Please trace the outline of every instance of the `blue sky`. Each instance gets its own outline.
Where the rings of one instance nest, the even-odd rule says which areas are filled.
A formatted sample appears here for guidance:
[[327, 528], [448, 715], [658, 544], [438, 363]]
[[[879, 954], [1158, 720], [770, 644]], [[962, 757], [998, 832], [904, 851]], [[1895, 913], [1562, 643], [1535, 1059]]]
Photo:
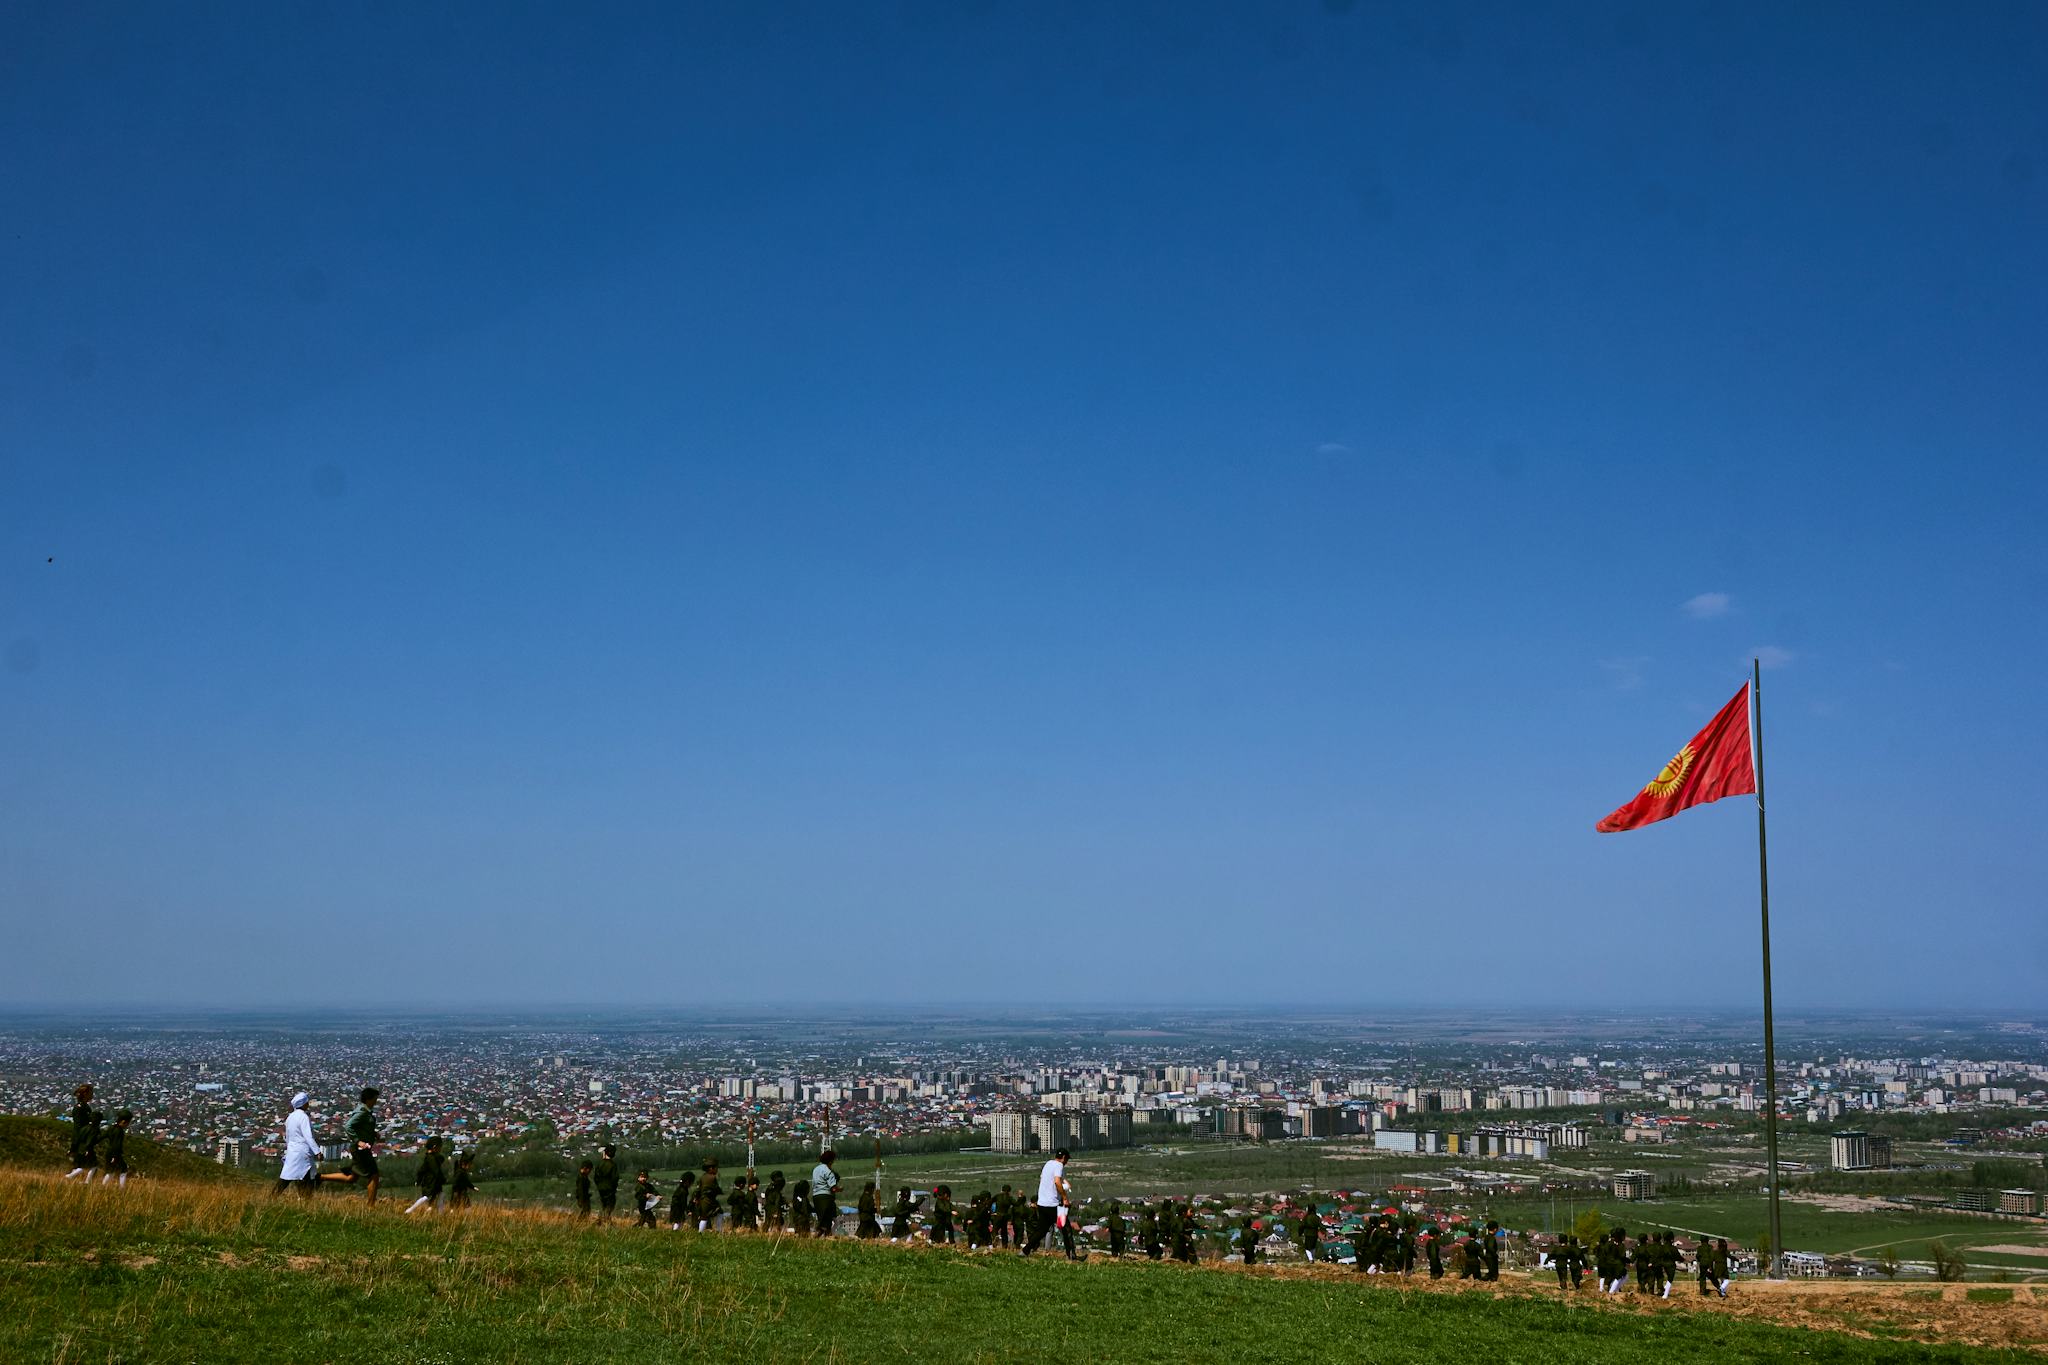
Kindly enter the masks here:
[[2038, 750], [2048, 292], [2048, 12], [2036, 6], [931, 5], [541, 8], [16, 6], [0, 23], [0, 856], [0, 999], [18, 1003], [965, 1001], [1754, 1001], [1754, 807], [1734, 800], [1622, 837], [1592, 833], [1738, 687], [1763, 650], [1780, 1005], [2039, 1005], [2048, 974]]

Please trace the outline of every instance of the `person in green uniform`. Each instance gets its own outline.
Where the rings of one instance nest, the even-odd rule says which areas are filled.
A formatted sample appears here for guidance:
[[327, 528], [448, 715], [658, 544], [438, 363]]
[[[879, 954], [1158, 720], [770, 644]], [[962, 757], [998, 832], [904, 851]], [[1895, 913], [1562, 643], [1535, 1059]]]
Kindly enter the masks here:
[[1498, 1223], [1489, 1219], [1485, 1226], [1481, 1243], [1482, 1278], [1488, 1281], [1498, 1281], [1499, 1275], [1502, 1233]]
[[1400, 1272], [1404, 1277], [1412, 1274], [1415, 1269], [1417, 1258], [1416, 1219], [1412, 1214], [1404, 1216], [1399, 1233], [1398, 1252], [1400, 1263]]
[[1140, 1245], [1147, 1257], [1154, 1261], [1160, 1260], [1163, 1253], [1158, 1216], [1152, 1206], [1141, 1204], [1138, 1216], [1138, 1227], [1137, 1232]]
[[810, 1180], [798, 1179], [791, 1188], [790, 1211], [790, 1232], [797, 1237], [808, 1236], [812, 1229], [813, 1211]]
[[425, 1142], [415, 1175], [414, 1186], [420, 1192], [417, 1198], [405, 1211], [409, 1215], [424, 1208], [431, 1212], [441, 1196], [445, 1183], [445, 1167], [441, 1139], [437, 1136], [431, 1136]]
[[1126, 1225], [1120, 1201], [1113, 1200], [1110, 1204], [1105, 1223], [1109, 1254], [1114, 1258], [1120, 1258], [1124, 1255], [1126, 1243]]
[[1315, 1207], [1311, 1204], [1305, 1208], [1296, 1226], [1296, 1241], [1308, 1261], [1312, 1263], [1316, 1260], [1321, 1240], [1322, 1225]]
[[1608, 1294], [1617, 1293], [1626, 1279], [1626, 1256], [1621, 1241], [1621, 1229], [1614, 1229], [1600, 1239], [1595, 1248], [1595, 1267], [1601, 1292]]
[[96, 1090], [89, 1082], [75, 1087], [69, 1139], [69, 1152], [71, 1167], [64, 1179], [85, 1175], [88, 1184], [98, 1164], [97, 1148], [102, 1135], [103, 1113], [91, 1104]]
[[975, 1242], [984, 1250], [992, 1246], [994, 1237], [993, 1206], [994, 1195], [986, 1189], [977, 1194], [970, 1221]]
[[592, 1206], [592, 1182], [593, 1162], [586, 1158], [580, 1163], [576, 1177], [573, 1193], [574, 1201], [580, 1218], [589, 1218]]
[[698, 1231], [710, 1231], [715, 1225], [725, 1204], [725, 1192], [719, 1177], [719, 1165], [715, 1159], [706, 1159], [696, 1185], [694, 1209]]
[[879, 1239], [882, 1231], [879, 1220], [879, 1196], [874, 1181], [866, 1181], [857, 1202], [857, 1237], [864, 1240]]
[[649, 1228], [656, 1227], [655, 1210], [659, 1203], [659, 1194], [649, 1170], [641, 1169], [636, 1174], [631, 1194], [631, 1208], [635, 1215], [635, 1226]]
[[1259, 1227], [1251, 1215], [1245, 1214], [1241, 1221], [1239, 1236], [1240, 1253], [1244, 1264], [1249, 1267], [1256, 1264], [1259, 1254]]
[[996, 1245], [1007, 1248], [1010, 1244], [1010, 1226], [1015, 1202], [1011, 1186], [1005, 1183], [993, 1198], [992, 1213]]
[[1191, 1205], [1182, 1205], [1177, 1210], [1175, 1218], [1174, 1258], [1189, 1265], [1196, 1263], [1198, 1256], [1196, 1243], [1199, 1227]]
[[692, 1225], [692, 1212], [694, 1204], [695, 1173], [685, 1169], [680, 1175], [676, 1186], [670, 1198], [670, 1231], [680, 1231]]
[[1445, 1274], [1445, 1267], [1442, 1255], [1442, 1247], [1443, 1235], [1440, 1229], [1433, 1226], [1425, 1234], [1425, 1252], [1429, 1275], [1432, 1280], [1441, 1280]]
[[[1731, 1260], [1729, 1248], [1725, 1239], [1718, 1239], [1712, 1250], [1712, 1258], [1709, 1280], [1719, 1297], [1725, 1299], [1727, 1295], [1727, 1287], [1731, 1272]], [[1702, 1251], [1706, 1250], [1703, 1244]]]
[[598, 1198], [600, 1222], [608, 1223], [615, 1213], [619, 1180], [619, 1174], [615, 1158], [617, 1149], [611, 1144], [603, 1144], [600, 1149], [600, 1155], [595, 1165], [593, 1175], [593, 1185]]
[[1560, 1289], [1579, 1288], [1585, 1263], [1585, 1259], [1574, 1234], [1567, 1232], [1556, 1241], [1551, 1252], [1552, 1263]]
[[105, 1130], [103, 1138], [102, 1167], [102, 1183], [118, 1180], [117, 1188], [125, 1188], [129, 1168], [125, 1160], [125, 1138], [134, 1116], [131, 1110], [123, 1108], [116, 1113], [114, 1123]]
[[457, 1156], [448, 1207], [452, 1210], [469, 1208], [476, 1187], [474, 1176], [474, 1152], [464, 1151]]
[[368, 1203], [375, 1205], [381, 1181], [375, 1150], [381, 1139], [376, 1123], [374, 1110], [380, 1096], [378, 1088], [370, 1085], [359, 1092], [359, 1103], [347, 1118], [344, 1127], [351, 1144], [352, 1155], [349, 1179], [366, 1183]]
[[743, 1178], [736, 1178], [727, 1198], [728, 1229], [732, 1231], [749, 1231], [754, 1221], [752, 1197]]
[[[933, 1190], [933, 1210], [929, 1232], [929, 1239], [933, 1245], [950, 1245], [954, 1243], [956, 1234], [954, 1199], [949, 1185], [941, 1184]], [[909, 1240], [909, 1233], [906, 1225], [905, 1240]]]
[[788, 1195], [783, 1170], [772, 1171], [768, 1184], [764, 1187], [762, 1197], [763, 1218], [766, 1230], [778, 1233], [784, 1229]]
[[911, 1218], [912, 1212], [922, 1201], [912, 1199], [912, 1193], [909, 1187], [900, 1187], [892, 1212], [887, 1238], [892, 1244], [900, 1240], [908, 1240], [912, 1237]]

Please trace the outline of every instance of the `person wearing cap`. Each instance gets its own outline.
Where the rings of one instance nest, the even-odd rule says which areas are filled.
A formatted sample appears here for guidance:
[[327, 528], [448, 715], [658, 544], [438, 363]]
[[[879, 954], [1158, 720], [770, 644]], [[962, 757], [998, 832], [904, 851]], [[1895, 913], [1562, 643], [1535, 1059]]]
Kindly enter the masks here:
[[294, 1185], [302, 1196], [311, 1196], [318, 1178], [319, 1145], [314, 1135], [310, 1117], [310, 1096], [302, 1091], [292, 1097], [291, 1110], [284, 1124], [284, 1154], [282, 1168], [272, 1194], [278, 1194]]
[[1031, 1227], [1029, 1237], [1019, 1256], [1028, 1256], [1037, 1249], [1053, 1226], [1059, 1208], [1070, 1202], [1071, 1189], [1064, 1175], [1065, 1164], [1069, 1158], [1068, 1150], [1060, 1147], [1042, 1167], [1037, 1197], [1031, 1208]]
[[104, 1150], [102, 1157], [102, 1183], [114, 1181], [118, 1173], [118, 1188], [124, 1188], [128, 1175], [128, 1168], [125, 1158], [125, 1135], [134, 1116], [131, 1110], [124, 1108], [117, 1112], [113, 1126], [105, 1131], [103, 1139]]

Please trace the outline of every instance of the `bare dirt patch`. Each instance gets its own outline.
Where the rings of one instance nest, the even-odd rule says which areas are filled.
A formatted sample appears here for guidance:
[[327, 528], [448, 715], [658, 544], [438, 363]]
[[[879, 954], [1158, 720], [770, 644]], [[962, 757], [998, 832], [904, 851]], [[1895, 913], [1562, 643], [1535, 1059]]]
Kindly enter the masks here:
[[1844, 1194], [1799, 1193], [1783, 1195], [1783, 1202], [1804, 1204], [1838, 1212], [1858, 1213], [1879, 1210], [1896, 1210], [1897, 1206], [1878, 1198]]
[[1974, 1247], [1971, 1251], [1998, 1254], [2048, 1258], [2048, 1246], [2038, 1245], [2000, 1244]]

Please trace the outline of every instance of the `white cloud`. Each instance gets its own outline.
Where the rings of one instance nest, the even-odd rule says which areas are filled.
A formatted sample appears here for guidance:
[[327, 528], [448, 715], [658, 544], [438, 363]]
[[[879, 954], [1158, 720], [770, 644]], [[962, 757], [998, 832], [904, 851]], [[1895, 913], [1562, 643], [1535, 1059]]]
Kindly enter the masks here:
[[1599, 667], [1608, 674], [1613, 685], [1618, 691], [1631, 691], [1640, 688], [1644, 681], [1643, 669], [1650, 661], [1646, 655], [1614, 658], [1600, 661]]
[[1348, 445], [1337, 442], [1323, 442], [1316, 447], [1316, 453], [1325, 456], [1348, 456], [1354, 453]]
[[1796, 656], [1792, 650], [1772, 645], [1762, 645], [1751, 650], [1750, 655], [1765, 669], [1776, 669], [1788, 666], [1795, 660]]
[[1689, 616], [1697, 620], [1713, 619], [1727, 615], [1732, 609], [1732, 600], [1729, 594], [1718, 592], [1706, 592], [1694, 596], [1682, 604], [1682, 610]]

